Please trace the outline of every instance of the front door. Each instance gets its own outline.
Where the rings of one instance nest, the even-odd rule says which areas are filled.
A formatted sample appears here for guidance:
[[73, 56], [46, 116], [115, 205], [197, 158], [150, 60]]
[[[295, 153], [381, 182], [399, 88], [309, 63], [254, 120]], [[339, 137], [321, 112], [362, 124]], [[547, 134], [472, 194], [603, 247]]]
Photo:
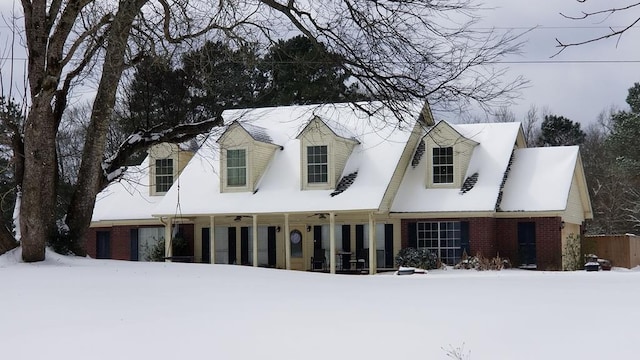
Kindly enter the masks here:
[[305, 249], [304, 251], [304, 232], [302, 227], [292, 227], [287, 240], [290, 242], [291, 270], [306, 270], [304, 258]]
[[520, 265], [528, 267], [536, 265], [536, 241], [535, 222], [523, 222], [518, 224], [518, 253], [520, 261]]

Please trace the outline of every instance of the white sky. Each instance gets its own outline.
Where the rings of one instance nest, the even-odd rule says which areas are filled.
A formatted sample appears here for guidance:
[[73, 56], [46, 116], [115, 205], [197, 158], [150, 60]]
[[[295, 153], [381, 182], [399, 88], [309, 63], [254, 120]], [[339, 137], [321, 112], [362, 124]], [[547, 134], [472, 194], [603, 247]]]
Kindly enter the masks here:
[[[567, 50], [555, 58], [549, 58], [557, 51], [555, 37], [565, 41], [580, 40], [608, 32], [607, 26], [618, 27], [628, 25], [640, 10], [622, 12], [614, 16], [583, 21], [574, 21], [563, 18], [559, 12], [576, 15], [583, 10], [593, 9], [599, 6], [629, 4], [631, 0], [613, 0], [605, 2], [591, 1], [579, 3], [575, 0], [541, 0], [533, 2], [506, 0], [486, 0], [485, 5], [494, 9], [486, 11], [486, 16], [480, 27], [514, 28], [516, 32], [539, 26], [524, 37], [528, 41], [521, 55], [508, 59], [514, 62], [507, 64], [510, 76], [522, 75], [531, 81], [530, 87], [524, 90], [520, 100], [512, 109], [520, 120], [531, 105], [586, 124], [594, 121], [600, 112], [612, 106], [626, 108], [625, 98], [629, 87], [640, 80], [640, 28], [636, 27], [625, 34], [619, 41], [612, 39]], [[0, 25], [0, 58], [8, 58], [11, 39], [7, 24], [11, 7], [21, 10], [18, 0], [5, 0], [0, 2], [0, 11], [4, 18]], [[24, 53], [17, 40], [15, 52], [18, 59], [14, 72], [14, 97], [21, 98], [23, 73], [21, 64], [24, 60]], [[10, 65], [6, 60], [1, 60], [4, 94], [8, 93]], [[442, 119], [455, 121], [450, 115], [440, 114]], [[583, 61], [598, 61], [588, 63]]]
[[0, 358], [13, 360], [56, 359], [221, 359], [229, 360], [260, 359], [418, 359], [451, 360], [445, 350], [461, 347], [466, 359], [481, 360], [510, 359], [633, 359], [638, 357], [637, 325], [639, 321], [640, 272], [616, 268], [609, 272], [552, 272], [517, 270], [488, 271], [462, 270], [439, 270], [419, 275], [385, 275], [363, 276], [337, 275], [224, 265], [149, 263], [64, 257], [48, 252], [46, 262], [33, 264], [19, 263], [20, 248], [0, 257], [1, 310], [0, 315]]

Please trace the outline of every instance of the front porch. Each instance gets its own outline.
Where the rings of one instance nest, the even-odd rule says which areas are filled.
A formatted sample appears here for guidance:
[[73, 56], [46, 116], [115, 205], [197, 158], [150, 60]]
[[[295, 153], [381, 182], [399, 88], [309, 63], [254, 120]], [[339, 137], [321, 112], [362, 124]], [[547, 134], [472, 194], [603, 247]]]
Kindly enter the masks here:
[[[316, 271], [337, 274], [373, 273], [394, 269], [394, 256], [400, 248], [400, 221], [368, 213], [307, 213], [303, 214], [238, 214], [166, 218], [162, 218], [165, 225], [165, 238], [171, 238], [175, 223], [194, 227], [193, 256], [194, 262], [205, 263], [245, 265], [305, 271]], [[172, 258], [171, 242], [166, 242], [165, 257]]]

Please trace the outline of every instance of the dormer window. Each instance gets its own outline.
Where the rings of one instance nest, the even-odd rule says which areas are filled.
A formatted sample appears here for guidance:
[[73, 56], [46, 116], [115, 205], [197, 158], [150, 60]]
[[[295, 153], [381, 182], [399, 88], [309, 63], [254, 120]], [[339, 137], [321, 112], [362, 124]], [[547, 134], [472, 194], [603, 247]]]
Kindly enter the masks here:
[[450, 184], [454, 182], [454, 164], [453, 147], [433, 147], [433, 184]]
[[309, 184], [328, 183], [328, 154], [326, 145], [322, 145], [320, 146], [307, 146], [307, 180]]
[[246, 149], [231, 149], [227, 151], [227, 186], [246, 186], [247, 182], [247, 168]]
[[173, 183], [173, 178], [174, 168], [173, 159], [169, 158], [164, 159], [155, 159], [155, 193], [166, 193], [169, 189]]

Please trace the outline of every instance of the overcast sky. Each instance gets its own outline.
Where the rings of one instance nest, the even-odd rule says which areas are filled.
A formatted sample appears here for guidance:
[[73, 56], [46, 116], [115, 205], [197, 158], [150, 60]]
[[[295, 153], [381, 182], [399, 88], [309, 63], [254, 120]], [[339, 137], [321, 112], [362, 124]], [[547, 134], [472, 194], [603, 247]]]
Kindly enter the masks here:
[[[530, 81], [530, 86], [522, 92], [522, 96], [512, 108], [520, 121], [531, 105], [585, 124], [593, 122], [600, 112], [614, 106], [625, 110], [627, 89], [640, 79], [640, 24], [618, 39], [612, 39], [568, 49], [556, 57], [550, 58], [557, 51], [555, 38], [568, 42], [583, 40], [606, 33], [609, 26], [617, 28], [630, 24], [640, 13], [640, 8], [610, 16], [578, 21], [565, 19], [559, 14], [579, 15], [582, 10], [593, 10], [600, 6], [612, 6], [628, 4], [631, 0], [588, 1], [582, 4], [575, 0], [539, 0], [535, 1], [485, 0], [485, 6], [494, 8], [483, 12], [485, 17], [480, 27], [512, 28], [516, 32], [537, 27], [523, 37], [527, 41], [522, 54], [508, 59], [509, 76], [522, 75]], [[6, 23], [14, 0], [0, 0], [0, 7], [4, 20], [0, 25], [0, 57], [7, 57], [10, 39], [9, 28]], [[4, 92], [7, 93], [9, 68], [10, 64], [3, 60], [2, 67]], [[14, 83], [21, 84], [22, 72], [14, 73]], [[17, 53], [24, 57], [24, 52], [17, 48]], [[15, 1], [15, 8], [20, 9], [19, 1]]]
[[530, 87], [524, 90], [518, 104], [513, 108], [519, 116], [523, 116], [532, 104], [542, 108], [547, 107], [552, 113], [585, 123], [593, 122], [600, 112], [612, 106], [627, 109], [625, 101], [628, 89], [635, 82], [640, 82], [640, 26], [631, 29], [619, 39], [610, 39], [573, 48], [568, 48], [556, 57], [551, 58], [557, 51], [556, 38], [565, 42], [578, 41], [608, 33], [609, 26], [618, 28], [629, 24], [640, 15], [640, 8], [607, 17], [603, 16], [581, 21], [570, 20], [560, 16], [561, 12], [568, 15], [580, 15], [581, 11], [592, 11], [599, 7], [629, 4], [629, 0], [588, 1], [583, 4], [573, 0], [540, 0], [534, 1], [486, 0], [486, 4], [497, 8], [486, 12], [485, 24], [496, 27], [523, 29], [538, 26], [525, 36], [527, 42], [521, 55], [509, 59], [519, 63], [508, 64], [511, 74], [520, 74], [530, 80]]

